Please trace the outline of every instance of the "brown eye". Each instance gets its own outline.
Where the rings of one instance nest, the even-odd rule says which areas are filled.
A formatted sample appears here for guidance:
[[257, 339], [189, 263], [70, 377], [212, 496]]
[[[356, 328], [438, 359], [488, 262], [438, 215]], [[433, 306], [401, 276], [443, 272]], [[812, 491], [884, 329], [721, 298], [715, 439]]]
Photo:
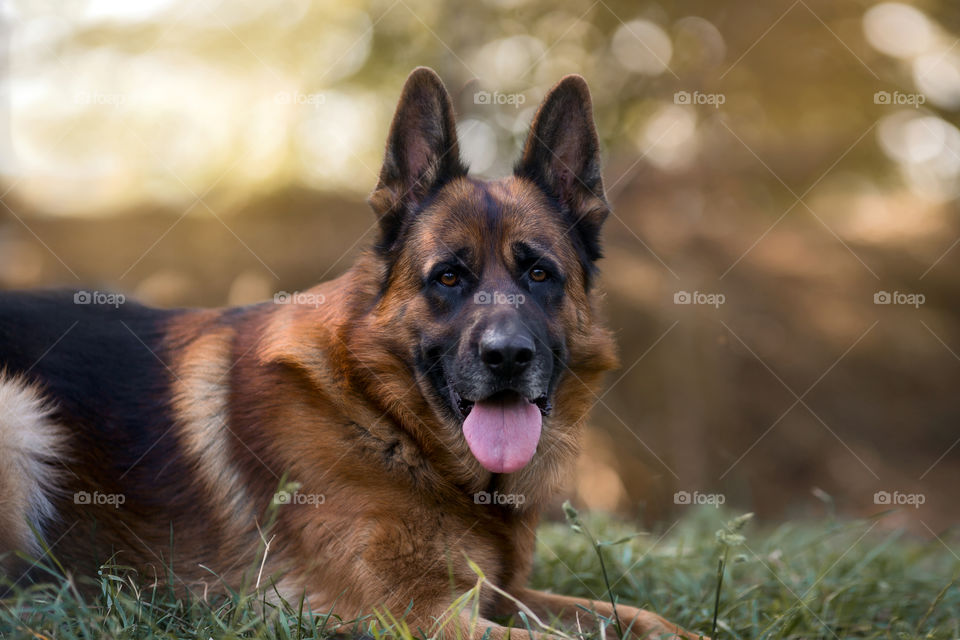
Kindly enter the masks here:
[[541, 268], [534, 267], [530, 270], [529, 274], [531, 279], [535, 282], [542, 282], [547, 279], [547, 274], [545, 270]]
[[451, 287], [456, 286], [459, 282], [460, 278], [457, 274], [451, 271], [446, 272], [442, 273], [439, 279], [440, 283], [447, 287]]

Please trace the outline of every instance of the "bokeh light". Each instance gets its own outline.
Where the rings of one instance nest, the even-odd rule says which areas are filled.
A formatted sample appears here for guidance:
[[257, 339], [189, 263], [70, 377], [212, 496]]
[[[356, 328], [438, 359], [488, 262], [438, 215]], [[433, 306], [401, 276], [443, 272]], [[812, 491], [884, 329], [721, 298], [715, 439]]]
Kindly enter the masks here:
[[[955, 294], [960, 267], [960, 31], [955, 6], [943, 0], [922, 3], [815, 0], [789, 5], [759, 3], [501, 0], [448, 4], [419, 0], [237, 0], [229, 2], [85, 0], [73, 3], [15, 0], [0, 5], [7, 36], [0, 93], [5, 116], [0, 133], [0, 289], [95, 283], [161, 306], [245, 304], [342, 274], [379, 228], [363, 199], [376, 184], [388, 128], [404, 78], [417, 65], [433, 66], [444, 79], [455, 105], [462, 156], [478, 177], [509, 174], [543, 95], [565, 74], [580, 73], [590, 86], [613, 214], [606, 224], [602, 283], [625, 368], [597, 411], [575, 490], [579, 499], [602, 508], [666, 513], [678, 481], [668, 470], [683, 467], [686, 481], [723, 486], [763, 513], [784, 509], [785, 497], [812, 484], [857, 506], [878, 487], [851, 450], [891, 483], [914, 481], [900, 469], [927, 466], [956, 439], [956, 352], [960, 352], [960, 313]], [[794, 399], [777, 380], [803, 389], [879, 318], [877, 326], [810, 397], [817, 416], [783, 411]], [[929, 301], [921, 309], [877, 308], [871, 296], [880, 289], [927, 292]], [[723, 291], [729, 302], [713, 310], [672, 304], [678, 290]], [[960, 481], [960, 468], [948, 457], [929, 476], [948, 489]], [[762, 432], [783, 418], [727, 477], [717, 480]], [[850, 445], [841, 448], [823, 422]]]

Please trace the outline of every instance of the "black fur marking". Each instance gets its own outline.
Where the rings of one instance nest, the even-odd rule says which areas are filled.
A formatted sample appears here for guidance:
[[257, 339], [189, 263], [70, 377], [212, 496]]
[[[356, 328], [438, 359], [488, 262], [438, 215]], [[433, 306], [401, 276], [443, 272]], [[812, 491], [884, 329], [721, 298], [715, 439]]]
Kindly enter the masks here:
[[0, 368], [13, 375], [19, 374], [40, 385], [57, 404], [59, 417], [67, 424], [84, 424], [84, 429], [76, 429], [91, 439], [88, 444], [96, 450], [109, 441], [111, 450], [121, 454], [112, 458], [121, 474], [148, 449], [171, 423], [169, 385], [172, 375], [158, 359], [166, 358], [162, 341], [164, 325], [176, 312], [152, 309], [128, 302], [117, 307], [97, 304], [76, 304], [70, 290], [33, 293], [0, 293]]
[[[130, 302], [117, 306], [75, 303], [73, 291], [0, 292], [0, 370], [9, 376], [19, 375], [38, 385], [55, 406], [54, 418], [68, 433], [70, 450], [76, 453], [63, 463], [64, 493], [57, 497], [57, 510], [74, 509], [74, 492], [82, 491], [124, 495], [123, 512], [151, 520], [162, 529], [175, 519], [189, 520], [206, 498], [192, 480], [196, 476], [179, 449], [176, 434], [170, 432], [174, 419], [171, 403], [173, 374], [164, 363], [172, 361], [164, 340], [166, 323], [183, 311], [157, 310]], [[86, 557], [93, 567], [114, 552], [95, 536], [97, 508], [81, 510], [88, 520], [73, 533], [72, 540], [84, 539], [90, 550]], [[54, 540], [74, 523], [59, 519], [46, 532]], [[186, 539], [191, 532], [177, 532]]]

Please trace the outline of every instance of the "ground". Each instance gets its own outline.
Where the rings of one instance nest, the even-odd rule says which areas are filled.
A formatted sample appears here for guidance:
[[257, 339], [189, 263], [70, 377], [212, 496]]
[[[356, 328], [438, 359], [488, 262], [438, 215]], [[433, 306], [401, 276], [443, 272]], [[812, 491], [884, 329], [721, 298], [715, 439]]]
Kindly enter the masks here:
[[[718, 638], [956, 638], [960, 632], [960, 561], [945, 535], [926, 539], [886, 526], [890, 513], [863, 520], [826, 519], [785, 523], [777, 526], [749, 521], [738, 535], [729, 531], [732, 514], [706, 507], [660, 529], [621, 541], [637, 532], [633, 524], [597, 514], [584, 518], [589, 534], [566, 523], [548, 523], [540, 529], [534, 587], [575, 595], [607, 598], [607, 582], [618, 601], [645, 606], [692, 629], [710, 634], [716, 605]], [[326, 637], [335, 621], [319, 612], [312, 616], [297, 603], [264, 609], [257, 598], [238, 595], [178, 598], [162, 587], [151, 591], [134, 576], [106, 568], [99, 579], [99, 597], [81, 597], [69, 580], [17, 589], [0, 607], [0, 638], [137, 638], [251, 638], [278, 639]], [[376, 637], [408, 635], [402, 626], [390, 623], [404, 613], [393, 612], [357, 622]], [[585, 615], [582, 632], [595, 635], [602, 622]], [[718, 561], [726, 555], [727, 561], [717, 606]], [[605, 581], [593, 541], [620, 543], [600, 545], [607, 574]], [[53, 574], [60, 572], [54, 563], [46, 562]]]

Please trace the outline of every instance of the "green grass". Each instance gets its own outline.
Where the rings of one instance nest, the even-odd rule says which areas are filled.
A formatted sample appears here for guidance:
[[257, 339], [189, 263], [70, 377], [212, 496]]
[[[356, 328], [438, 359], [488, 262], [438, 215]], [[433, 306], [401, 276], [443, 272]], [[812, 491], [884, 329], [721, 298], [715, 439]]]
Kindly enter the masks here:
[[[571, 595], [601, 598], [647, 607], [690, 628], [709, 633], [716, 613], [718, 638], [960, 638], [960, 559], [941, 542], [886, 529], [880, 520], [830, 520], [791, 523], [771, 528], [746, 523], [741, 538], [724, 527], [728, 515], [707, 507], [660, 531], [637, 536], [633, 526], [596, 513], [576, 524], [552, 523], [540, 528], [533, 586]], [[167, 588], [145, 589], [131, 572], [105, 568], [97, 579], [97, 597], [81, 596], [72, 581], [62, 580], [21, 588], [0, 603], [0, 636], [12, 638], [90, 639], [97, 638], [240, 638], [291, 639], [328, 637], [338, 620], [322, 614], [312, 615], [298, 602], [273, 606], [254, 595], [230, 593], [205, 600], [177, 597]], [[397, 621], [403, 611], [353, 622], [376, 638], [414, 635]], [[618, 621], [590, 621], [585, 614], [584, 634], [595, 635], [601, 623], [615, 629]], [[717, 600], [718, 563], [726, 555], [722, 586]], [[468, 593], [457, 605], [469, 608], [476, 600]], [[536, 620], [525, 620], [536, 631]]]

